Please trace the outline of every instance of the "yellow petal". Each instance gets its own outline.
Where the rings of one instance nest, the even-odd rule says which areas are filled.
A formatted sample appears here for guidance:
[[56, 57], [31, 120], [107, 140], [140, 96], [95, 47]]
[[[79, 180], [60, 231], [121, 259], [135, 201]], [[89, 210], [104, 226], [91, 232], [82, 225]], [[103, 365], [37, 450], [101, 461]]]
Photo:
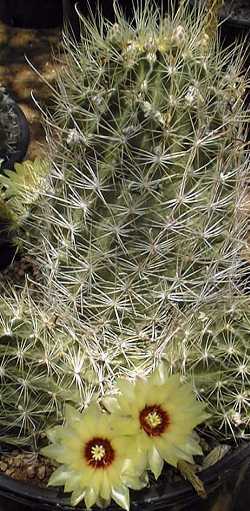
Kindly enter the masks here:
[[179, 460], [184, 460], [192, 463], [193, 462], [193, 458], [191, 454], [190, 453], [185, 451], [185, 445], [178, 446], [174, 444], [170, 444], [172, 445], [168, 445], [163, 449], [164, 448], [159, 449], [161, 455], [164, 460], [169, 464], [177, 468], [177, 464]]
[[168, 366], [163, 362], [161, 362], [158, 367], [152, 374], [149, 378], [148, 381], [152, 384], [157, 385], [161, 385], [167, 382], [172, 383], [173, 381], [175, 385], [179, 383], [181, 378], [177, 375], [175, 375], [169, 376], [168, 371]]
[[102, 499], [106, 500], [110, 500], [111, 496], [111, 487], [108, 478], [108, 477], [104, 470], [103, 473], [103, 477], [101, 483], [100, 494]]
[[96, 400], [93, 400], [85, 410], [84, 409], [83, 415], [91, 416], [95, 416], [98, 417], [103, 414], [102, 413], [99, 405]]
[[80, 490], [77, 490], [72, 493], [70, 501], [72, 506], [77, 506], [85, 497], [86, 490], [78, 489]]
[[86, 485], [84, 483], [83, 485], [82, 477], [80, 474], [74, 473], [65, 481], [64, 491], [67, 492], [79, 491], [84, 489]]
[[78, 438], [84, 441], [93, 436], [93, 418], [92, 420], [86, 417], [80, 421], [77, 421], [73, 424], [71, 424], [71, 427]]
[[192, 454], [185, 450], [185, 446], [180, 446], [174, 445], [173, 447], [173, 451], [176, 455], [176, 459], [177, 461], [182, 460], [189, 461], [187, 462], [193, 463], [193, 459]]
[[135, 387], [134, 383], [128, 381], [124, 379], [120, 379], [117, 381], [117, 385], [120, 391], [123, 395], [127, 397], [128, 401], [129, 400], [133, 399], [134, 395], [134, 387]]
[[146, 472], [142, 473], [140, 477], [137, 477], [127, 476], [124, 478], [122, 478], [124, 484], [130, 488], [134, 490], [139, 490], [143, 488], [148, 485], [148, 481], [149, 481], [147, 472], [145, 471]]
[[119, 396], [119, 404], [121, 412], [120, 410], [119, 414], [121, 416], [126, 416], [124, 417], [130, 416], [132, 415], [131, 402], [132, 404], [132, 405], [137, 402], [133, 399], [130, 401], [127, 396], [122, 394], [123, 395]]
[[149, 464], [149, 466], [154, 475], [156, 479], [158, 478], [162, 470], [164, 463], [164, 462], [157, 449], [154, 445], [153, 445], [149, 452], [148, 458]]
[[107, 410], [110, 412], [119, 412], [121, 411], [119, 403], [117, 399], [117, 398], [109, 396], [104, 396], [101, 401], [106, 410]]
[[113, 499], [116, 503], [127, 511], [129, 511], [130, 499], [129, 495], [129, 491], [127, 487], [123, 486], [112, 487], [112, 497]]
[[146, 470], [147, 466], [147, 451], [138, 449], [137, 450], [133, 449], [136, 451], [133, 457], [134, 458], [130, 458], [126, 459], [123, 463], [122, 470], [122, 477], [128, 477], [136, 475], [136, 476], [140, 475]]
[[50, 445], [45, 447], [40, 450], [41, 454], [58, 462], [59, 463], [63, 463], [66, 461], [65, 458], [65, 449], [63, 446], [57, 445]]
[[70, 422], [80, 421], [83, 415], [72, 406], [68, 404], [66, 404], [64, 408], [64, 415], [66, 422], [72, 423]]
[[129, 436], [123, 435], [125, 436], [114, 437], [113, 441], [113, 445], [117, 451], [123, 455], [125, 455], [124, 460], [126, 457], [130, 457], [129, 455], [134, 451], [136, 444], [134, 436]]
[[163, 386], [157, 386], [153, 385], [148, 388], [145, 399], [145, 404], [150, 405], [156, 404], [157, 405], [161, 405], [163, 402], [165, 405], [166, 397], [166, 392]]
[[202, 455], [203, 453], [202, 449], [200, 445], [196, 440], [191, 437], [188, 437], [183, 447], [182, 447], [186, 452], [191, 454], [194, 455]]
[[[112, 429], [113, 433], [120, 437], [124, 435], [130, 436], [135, 434], [138, 432], [139, 426], [138, 421], [136, 421], [131, 417], [124, 417], [118, 416], [114, 415], [112, 415]], [[125, 444], [124, 439], [123, 440], [123, 444]]]
[[64, 464], [62, 467], [60, 467], [53, 472], [48, 482], [48, 486], [57, 486], [64, 485], [66, 481], [70, 478], [71, 478], [72, 474], [70, 470], [66, 468]]
[[103, 499], [102, 497], [98, 496], [96, 501], [96, 505], [101, 508], [103, 509], [108, 507], [110, 505], [111, 499], [111, 498], [107, 500]]
[[62, 426], [56, 426], [53, 428], [49, 429], [46, 433], [47, 436], [50, 441], [50, 442], [54, 443], [58, 442], [60, 438], [62, 433], [63, 433], [63, 429]]
[[178, 454], [176, 452], [174, 447], [172, 446], [168, 446], [163, 450], [162, 448], [160, 451], [161, 454], [163, 459], [169, 464], [175, 467], [177, 467], [178, 458]]
[[96, 503], [97, 497], [96, 491], [91, 487], [92, 488], [88, 488], [85, 492], [84, 501], [85, 499], [85, 504], [88, 510], [90, 508]]

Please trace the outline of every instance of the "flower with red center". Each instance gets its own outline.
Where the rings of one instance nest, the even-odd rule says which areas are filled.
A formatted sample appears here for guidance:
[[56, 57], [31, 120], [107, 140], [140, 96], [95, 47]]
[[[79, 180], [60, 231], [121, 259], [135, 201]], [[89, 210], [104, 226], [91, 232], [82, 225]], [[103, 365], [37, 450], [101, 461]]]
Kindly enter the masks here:
[[84, 447], [84, 456], [87, 463], [91, 466], [95, 468], [106, 468], [113, 463], [115, 456], [115, 452], [110, 441], [106, 438], [98, 437], [94, 437], [87, 442]]
[[154, 404], [150, 406], [146, 406], [141, 410], [139, 414], [139, 418], [141, 426], [147, 434], [149, 436], [159, 436], [163, 434], [166, 430], [170, 422], [170, 418], [165, 410], [159, 405]]
[[193, 463], [193, 455], [203, 454], [199, 445], [193, 434], [193, 428], [207, 418], [202, 404], [195, 399], [191, 385], [187, 384], [181, 384], [180, 377], [176, 375], [168, 377], [165, 366], [161, 365], [148, 379], [137, 378], [135, 382], [130, 382], [123, 380], [118, 381], [119, 394], [114, 398], [105, 398], [105, 405], [117, 419], [122, 417], [127, 419], [127, 431], [131, 432], [130, 441], [134, 444], [144, 463], [149, 467], [157, 478], [160, 474], [165, 461], [176, 467], [179, 460], [184, 460]]
[[130, 450], [127, 444], [127, 437], [120, 433], [119, 428], [126, 430], [123, 419], [119, 420], [119, 424], [113, 426], [112, 416], [102, 413], [99, 407], [93, 403], [82, 415], [70, 406], [66, 406], [66, 420], [64, 426], [55, 427], [47, 433], [48, 437], [52, 444], [42, 449], [42, 453], [63, 465], [54, 472], [49, 480], [49, 484], [54, 486], [63, 485], [66, 492], [72, 492], [71, 503], [76, 506], [83, 498], [87, 509], [96, 504], [102, 507], [109, 505], [112, 498], [124, 509], [129, 509], [129, 488], [139, 489], [148, 484], [144, 466], [136, 451]]

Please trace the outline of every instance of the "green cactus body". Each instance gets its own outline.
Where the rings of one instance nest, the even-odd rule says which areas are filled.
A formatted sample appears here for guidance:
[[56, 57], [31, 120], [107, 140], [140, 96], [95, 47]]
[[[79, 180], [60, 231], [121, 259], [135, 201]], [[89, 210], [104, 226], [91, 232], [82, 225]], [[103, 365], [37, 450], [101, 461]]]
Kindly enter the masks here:
[[[246, 220], [238, 205], [242, 202], [247, 165], [246, 160], [244, 95], [246, 81], [242, 74], [242, 52], [239, 48], [223, 51], [204, 32], [203, 16], [193, 19], [183, 5], [176, 16], [163, 18], [149, 2], [143, 12], [136, 11], [135, 22], [130, 24], [117, 12], [117, 23], [112, 26], [100, 18], [100, 27], [87, 20], [82, 21], [82, 41], [77, 47], [65, 37], [64, 69], [58, 80], [58, 87], [55, 93], [56, 110], [48, 121], [48, 135], [51, 151], [51, 168], [45, 189], [25, 225], [30, 237], [22, 240], [40, 263], [44, 289], [40, 288], [47, 310], [55, 311], [60, 325], [68, 321], [74, 334], [74, 342], [66, 341], [65, 352], [69, 351], [82, 388], [92, 386], [98, 395], [111, 386], [117, 374], [132, 377], [136, 374], [147, 375], [170, 346], [180, 347], [179, 327], [204, 308], [215, 309], [215, 304], [230, 292], [242, 271], [241, 250], [245, 244]], [[190, 348], [189, 372], [198, 361], [203, 342], [201, 334], [196, 343], [198, 325], [194, 331], [195, 356]], [[63, 333], [55, 327], [50, 337], [46, 334], [46, 346], [50, 348]], [[61, 376], [55, 378], [58, 385], [64, 387], [63, 364], [59, 363]], [[78, 365], [77, 356], [87, 360], [87, 364]], [[83, 391], [81, 398], [83, 406], [86, 398]], [[215, 345], [216, 357], [220, 349]], [[71, 388], [78, 388], [75, 380]]]
[[[28, 291], [25, 289], [17, 294], [9, 292], [8, 297], [0, 299], [1, 312], [0, 317], [0, 375], [1, 389], [0, 394], [1, 406], [0, 423], [2, 440], [19, 444], [28, 443], [36, 444], [37, 439], [48, 425], [63, 419], [63, 403], [68, 402], [78, 407], [88, 404], [94, 393], [96, 385], [87, 382], [87, 377], [93, 381], [91, 367], [86, 349], [84, 354], [80, 351], [76, 341], [76, 334], [70, 324], [70, 318], [63, 325], [59, 320], [55, 312], [51, 312], [45, 305], [39, 308], [32, 300]], [[86, 374], [84, 387], [80, 376], [81, 371]]]
[[250, 370], [249, 358], [250, 352], [249, 342], [250, 334], [249, 299], [245, 297], [239, 296], [227, 301], [207, 306], [190, 316], [187, 322], [182, 326], [172, 342], [165, 351], [163, 356], [173, 371], [180, 371], [185, 379], [192, 379], [197, 392], [201, 399], [206, 400], [211, 414], [208, 425], [212, 432], [220, 437], [228, 437], [236, 436], [249, 439], [250, 425], [249, 407], [250, 401], [250, 388], [249, 384]]
[[121, 20], [102, 37], [86, 22], [81, 46], [73, 49], [67, 41], [66, 72], [59, 83], [58, 106], [55, 116], [58, 127], [58, 137], [54, 143], [50, 195], [47, 199], [47, 210], [44, 215], [44, 207], [35, 214], [44, 224], [41, 258], [54, 288], [64, 294], [66, 303], [72, 303], [92, 323], [97, 314], [117, 322], [117, 313], [121, 322], [119, 328], [149, 314], [151, 323], [153, 311], [159, 311], [159, 295], [165, 294], [161, 310], [166, 310], [166, 304], [196, 304], [216, 297], [230, 277], [240, 271], [239, 253], [244, 241], [244, 221], [237, 221], [237, 208], [241, 194], [245, 170], [243, 97], [244, 81], [240, 76], [240, 68], [231, 57], [222, 54], [210, 43], [205, 49], [201, 44], [203, 32], [183, 19], [170, 23], [162, 21], [159, 29], [156, 17], [149, 14], [133, 28]]

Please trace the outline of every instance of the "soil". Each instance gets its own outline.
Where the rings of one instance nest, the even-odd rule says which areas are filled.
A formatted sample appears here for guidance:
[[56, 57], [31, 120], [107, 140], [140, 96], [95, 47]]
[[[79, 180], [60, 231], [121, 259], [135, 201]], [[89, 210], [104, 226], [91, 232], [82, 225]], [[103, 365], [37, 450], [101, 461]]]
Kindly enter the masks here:
[[39, 272], [37, 266], [31, 257], [27, 255], [17, 257], [19, 258], [15, 259], [14, 257], [10, 264], [1, 271], [1, 263], [0, 266], [0, 282], [6, 283], [10, 284], [14, 282], [20, 285], [24, 285], [26, 278], [29, 277], [34, 281], [38, 281], [39, 276]]
[[0, 460], [0, 471], [13, 479], [21, 481], [27, 481], [33, 485], [37, 485], [41, 487], [46, 487], [48, 481], [52, 473], [55, 469], [55, 465], [51, 463], [48, 459], [34, 453], [26, 453], [19, 450], [15, 450], [9, 453], [1, 455]]

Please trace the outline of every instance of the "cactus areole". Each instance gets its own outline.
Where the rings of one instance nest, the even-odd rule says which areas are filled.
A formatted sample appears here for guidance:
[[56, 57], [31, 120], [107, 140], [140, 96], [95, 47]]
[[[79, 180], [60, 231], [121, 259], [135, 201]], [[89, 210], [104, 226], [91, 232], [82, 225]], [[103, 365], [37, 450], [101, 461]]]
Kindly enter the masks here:
[[[0, 301], [0, 324], [1, 432], [3, 441], [40, 448], [47, 434], [52, 446], [44, 447], [43, 452], [60, 464], [48, 483], [62, 485], [72, 494], [74, 506], [84, 499], [88, 509], [94, 505], [109, 506], [112, 499], [125, 509], [129, 508], [129, 488], [137, 490], [147, 484], [149, 467], [157, 479], [165, 462], [178, 468], [203, 456], [195, 426], [218, 442], [249, 439], [249, 300], [240, 285], [245, 269], [241, 256], [247, 251], [246, 181], [249, 168], [246, 132], [249, 115], [245, 106], [245, 94], [248, 84], [244, 71], [244, 45], [221, 51], [217, 41], [213, 11], [190, 14], [187, 1], [182, 0], [176, 14], [163, 15], [150, 0], [143, 8], [135, 6], [133, 21], [127, 21], [115, 3], [116, 22], [112, 25], [100, 15], [81, 19], [81, 41], [77, 43], [64, 34], [63, 68], [53, 90], [55, 110], [46, 114], [49, 168], [35, 202], [31, 201], [16, 240], [36, 260], [38, 280], [28, 279], [24, 286], [2, 286]], [[102, 418], [97, 426], [96, 403], [102, 407]], [[159, 509], [161, 492], [153, 497]], [[121, 438], [117, 439], [117, 424], [120, 420]], [[88, 422], [83, 428], [81, 412]]]

